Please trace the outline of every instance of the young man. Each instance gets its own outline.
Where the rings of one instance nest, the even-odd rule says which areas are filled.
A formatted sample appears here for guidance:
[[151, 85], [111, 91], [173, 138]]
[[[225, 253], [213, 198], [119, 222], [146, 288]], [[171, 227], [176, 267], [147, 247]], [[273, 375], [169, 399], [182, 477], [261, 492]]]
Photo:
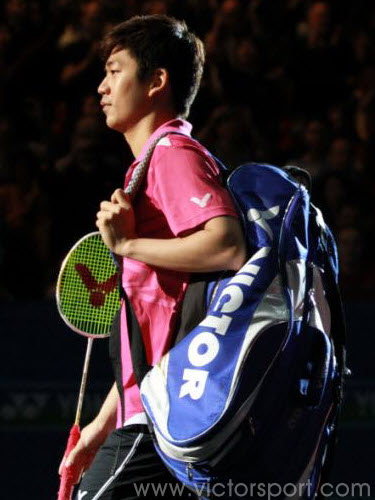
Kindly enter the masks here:
[[[145, 179], [133, 203], [121, 188], [114, 192], [110, 201], [101, 202], [96, 223], [107, 246], [123, 260], [122, 284], [133, 306], [141, 329], [149, 364], [153, 366], [170, 347], [171, 338], [191, 273], [238, 269], [245, 263], [246, 249], [240, 224], [228, 193], [220, 183], [218, 168], [206, 150], [190, 137], [191, 125], [184, 120], [198, 89], [204, 62], [204, 50], [201, 41], [188, 31], [185, 23], [163, 16], [134, 17], [115, 27], [106, 37], [103, 44], [106, 74], [98, 89], [107, 125], [123, 134], [136, 159], [127, 172], [125, 183], [126, 188], [134, 169], [144, 157], [151, 144], [162, 134], [170, 132], [156, 144]], [[62, 466], [71, 466], [78, 470], [87, 470], [80, 484], [77, 498], [92, 499], [100, 491], [100, 498], [125, 499], [138, 497], [136, 487], [139, 483], [173, 484], [174, 480], [162, 463], [154, 450], [133, 373], [125, 313], [121, 310], [121, 351], [122, 379], [125, 413], [123, 422], [118, 391], [114, 384], [96, 419], [83, 429], [80, 441]], [[151, 490], [144, 497], [155, 498], [155, 493]]]

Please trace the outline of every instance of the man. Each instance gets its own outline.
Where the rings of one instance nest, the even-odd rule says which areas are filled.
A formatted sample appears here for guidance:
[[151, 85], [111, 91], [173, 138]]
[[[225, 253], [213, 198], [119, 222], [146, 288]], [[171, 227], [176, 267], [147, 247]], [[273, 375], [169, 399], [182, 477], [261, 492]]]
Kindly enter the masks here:
[[[115, 27], [106, 37], [103, 43], [106, 74], [98, 89], [107, 125], [123, 134], [136, 159], [127, 172], [125, 183], [127, 187], [134, 169], [144, 157], [151, 144], [162, 134], [170, 132], [157, 143], [144, 181], [133, 203], [121, 188], [114, 192], [110, 201], [101, 202], [96, 223], [107, 246], [123, 260], [122, 284], [134, 308], [146, 347], [149, 364], [154, 365], [170, 347], [171, 338], [191, 273], [241, 269], [246, 257], [246, 249], [241, 227], [229, 195], [220, 183], [217, 166], [205, 149], [190, 137], [191, 125], [184, 120], [197, 91], [203, 70], [204, 50], [201, 41], [189, 32], [185, 24], [165, 16], [147, 16], [133, 18]], [[78, 498], [91, 499], [100, 491], [100, 498], [130, 499], [138, 497], [136, 487], [139, 483], [171, 484], [175, 481], [164, 466], [154, 450], [133, 373], [125, 313], [121, 310], [121, 349], [122, 385], [125, 411], [123, 422], [118, 389], [113, 386], [97, 417], [83, 429], [80, 441], [61, 467], [70, 466], [77, 470], [87, 470], [79, 487]], [[150, 489], [148, 498], [155, 498], [155, 493]]]

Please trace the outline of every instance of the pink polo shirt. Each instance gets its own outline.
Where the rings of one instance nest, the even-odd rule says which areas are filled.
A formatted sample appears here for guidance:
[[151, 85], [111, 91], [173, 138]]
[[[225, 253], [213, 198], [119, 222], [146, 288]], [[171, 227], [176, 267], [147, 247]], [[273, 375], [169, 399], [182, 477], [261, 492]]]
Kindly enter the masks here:
[[[228, 191], [221, 184], [217, 165], [204, 148], [190, 137], [191, 125], [185, 121], [177, 119], [166, 123], [155, 131], [144, 146], [139, 156], [131, 166], [126, 174], [125, 187], [129, 182], [133, 169], [142, 159], [150, 146], [158, 136], [167, 131], [180, 132], [185, 135], [170, 134], [160, 140], [154, 151], [148, 169], [146, 179], [133, 203], [136, 222], [136, 233], [139, 237], [154, 238], [172, 238], [183, 235], [216, 216], [232, 216], [238, 218]], [[149, 364], [154, 365], [168, 351], [173, 330], [189, 279], [189, 274], [159, 268], [124, 257], [123, 266], [122, 284], [131, 302], [140, 325], [146, 349]], [[139, 391], [133, 373], [125, 313], [123, 307], [121, 315], [121, 352], [125, 410], [125, 422], [143, 412]], [[118, 413], [117, 427], [122, 426], [120, 407]]]

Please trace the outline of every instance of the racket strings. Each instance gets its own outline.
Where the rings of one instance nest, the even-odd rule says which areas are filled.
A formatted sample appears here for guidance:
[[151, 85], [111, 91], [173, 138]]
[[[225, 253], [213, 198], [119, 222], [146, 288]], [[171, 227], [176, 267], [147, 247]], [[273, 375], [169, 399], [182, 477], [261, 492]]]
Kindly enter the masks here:
[[114, 317], [119, 307], [119, 293], [117, 285], [117, 271], [109, 251], [103, 242], [99, 232], [82, 240], [69, 255], [60, 280], [60, 309], [62, 314], [75, 329], [83, 333], [95, 336], [101, 336], [108, 335]]

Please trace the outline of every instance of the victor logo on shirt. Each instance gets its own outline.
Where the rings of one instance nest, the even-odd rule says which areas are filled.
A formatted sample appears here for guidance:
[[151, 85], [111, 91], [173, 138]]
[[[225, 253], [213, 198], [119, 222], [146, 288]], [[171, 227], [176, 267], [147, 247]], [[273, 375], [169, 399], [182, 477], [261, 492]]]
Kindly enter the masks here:
[[197, 197], [192, 197], [191, 196], [190, 201], [196, 204], [202, 208], [205, 208], [208, 202], [208, 201], [211, 197], [212, 196], [211, 193], [207, 193], [203, 196], [204, 197], [200, 199]]

